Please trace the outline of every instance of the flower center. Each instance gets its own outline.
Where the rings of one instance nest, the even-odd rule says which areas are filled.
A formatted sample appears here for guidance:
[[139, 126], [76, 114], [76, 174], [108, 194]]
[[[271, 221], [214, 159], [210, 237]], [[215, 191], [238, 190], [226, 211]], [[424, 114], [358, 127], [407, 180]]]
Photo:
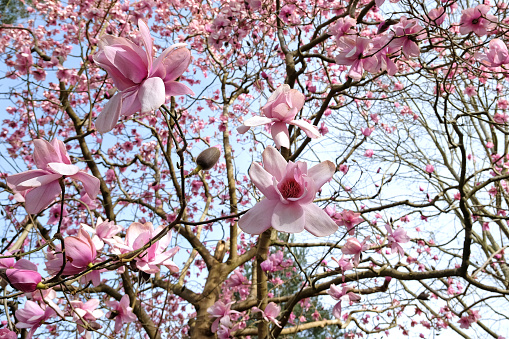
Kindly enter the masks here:
[[292, 198], [297, 198], [301, 196], [302, 194], [302, 188], [301, 186], [295, 179], [291, 178], [282, 183], [281, 188], [280, 186], [280, 191], [282, 195], [285, 199]]
[[479, 23], [479, 19], [477, 18], [472, 20], [472, 24], [474, 24], [474, 25]]

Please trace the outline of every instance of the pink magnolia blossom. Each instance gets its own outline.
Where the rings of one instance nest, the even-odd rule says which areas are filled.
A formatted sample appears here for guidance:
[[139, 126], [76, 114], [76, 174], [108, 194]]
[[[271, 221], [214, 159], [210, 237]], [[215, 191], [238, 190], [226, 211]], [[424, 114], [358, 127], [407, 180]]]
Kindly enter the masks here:
[[115, 332], [120, 332], [121, 328], [124, 323], [128, 323], [136, 321], [137, 319], [136, 315], [133, 312], [133, 308], [129, 306], [130, 300], [128, 295], [124, 295], [119, 302], [114, 300], [106, 301], [106, 305], [113, 309], [105, 315], [109, 319], [115, 319], [115, 329], [114, 327]]
[[253, 312], [261, 312], [262, 316], [265, 321], [274, 323], [276, 326], [281, 327], [280, 323], [276, 319], [276, 317], [280, 314], [281, 308], [276, 303], [272, 302], [268, 303], [264, 311], [263, 311], [257, 307], [253, 307]]
[[100, 216], [97, 221], [95, 229], [85, 224], [81, 224], [81, 227], [85, 230], [93, 234], [92, 240], [97, 250], [101, 250], [104, 246], [104, 244], [112, 245], [119, 242], [121, 243], [122, 241], [119, 237], [115, 237], [117, 233], [123, 230], [121, 226], [114, 224], [114, 222], [106, 220], [104, 222]]
[[356, 31], [352, 28], [356, 28], [357, 22], [354, 18], [348, 16], [348, 17], [341, 18], [337, 20], [334, 24], [329, 27], [329, 34], [334, 36], [337, 42], [342, 36], [356, 34]]
[[395, 231], [393, 231], [390, 225], [386, 224], [385, 226], [388, 233], [388, 244], [391, 248], [391, 253], [394, 253], [395, 249], [402, 256], [404, 255], [404, 251], [400, 244], [401, 243], [405, 243], [409, 241], [410, 241], [410, 237], [408, 236], [406, 232], [403, 228], [399, 228]]
[[359, 264], [360, 260], [360, 256], [362, 252], [368, 250], [370, 247], [370, 245], [365, 243], [369, 240], [370, 236], [368, 236], [361, 242], [360, 243], [358, 239], [352, 237], [352, 238], [347, 239], [347, 241], [345, 245], [341, 248], [341, 250], [343, 254], [347, 254], [354, 255], [354, 265], [356, 268]]
[[359, 302], [361, 300], [361, 296], [349, 291], [353, 288], [345, 284], [342, 285], [341, 289], [337, 286], [331, 283], [330, 288], [327, 292], [333, 299], [338, 300], [338, 303], [334, 306], [333, 310], [333, 314], [336, 318], [341, 319], [341, 309], [342, 311], [341, 303], [342, 301], [351, 303], [355, 302]]
[[482, 63], [490, 67], [497, 67], [501, 66], [505, 64], [509, 64], [509, 54], [507, 46], [502, 40], [498, 39], [492, 39], [489, 44], [489, 49], [486, 55], [482, 54], [475, 54], [475, 57], [479, 59]]
[[403, 15], [400, 19], [399, 23], [393, 26], [394, 32], [393, 40], [389, 45], [392, 47], [401, 47], [403, 54], [407, 57], [418, 57], [420, 54], [420, 50], [418, 46], [417, 42], [426, 38], [426, 36], [424, 28], [418, 24], [418, 21], [414, 19], [409, 20]]
[[289, 85], [285, 84], [276, 89], [269, 98], [267, 103], [262, 108], [262, 116], [258, 116], [247, 119], [244, 124], [237, 129], [240, 134], [246, 133], [252, 127], [264, 125], [269, 125], [273, 139], [278, 149], [282, 147], [290, 148], [289, 132], [286, 124], [294, 125], [302, 129], [309, 138], [319, 138], [320, 134], [317, 127], [304, 120], [295, 120], [295, 115], [303, 108], [305, 101], [305, 96], [297, 90], [291, 89]]
[[496, 16], [487, 14], [490, 9], [490, 6], [482, 4], [473, 8], [469, 8], [462, 11], [462, 15], [460, 21], [460, 34], [467, 34], [473, 32], [480, 37], [486, 35], [489, 30], [493, 30], [496, 26], [497, 21], [498, 21]]
[[320, 208], [312, 203], [319, 188], [331, 179], [335, 170], [335, 165], [329, 160], [316, 165], [308, 170], [306, 163], [302, 162], [295, 163], [291, 162], [287, 163], [283, 156], [275, 148], [268, 146], [262, 154], [264, 167], [254, 162], [249, 170], [249, 174], [255, 186], [266, 196], [239, 219], [239, 227], [244, 231], [251, 234], [259, 234], [272, 227], [279, 231], [289, 233], [299, 233], [305, 229], [316, 236], [326, 236], [335, 232], [338, 228], [334, 221]]
[[38, 213], [46, 207], [61, 193], [60, 180], [63, 178], [68, 177], [82, 182], [87, 194], [95, 199], [99, 191], [100, 180], [95, 177], [79, 170], [78, 166], [72, 165], [63, 142], [54, 138], [51, 143], [41, 139], [37, 139], [33, 141], [34, 145], [34, 151], [33, 158], [38, 169], [7, 176], [7, 185], [16, 193], [15, 197], [18, 202], [25, 202], [25, 206], [28, 213], [33, 214]]
[[344, 226], [346, 227], [349, 234], [349, 235], [353, 235], [355, 231], [355, 226], [360, 223], [364, 221], [364, 219], [360, 217], [361, 213], [356, 213], [352, 211], [348, 210], [343, 210], [343, 211], [334, 215], [334, 219], [336, 219], [336, 224], [339, 226]]
[[17, 321], [16, 327], [21, 329], [25, 328], [30, 330], [26, 338], [31, 339], [36, 330], [47, 320], [52, 317], [56, 315], [55, 311], [49, 307], [42, 308], [36, 303], [32, 301], [27, 300], [23, 309], [18, 309], [15, 313]]
[[99, 305], [99, 299], [91, 299], [84, 303], [79, 300], [72, 300], [70, 303], [74, 312], [73, 313], [73, 319], [78, 325], [77, 329], [80, 334], [86, 329], [82, 326], [83, 324], [81, 319], [85, 320], [89, 325], [96, 329], [102, 328], [96, 321], [96, 320], [104, 315], [103, 311], [96, 309]]
[[335, 60], [338, 65], [350, 65], [351, 67], [348, 73], [348, 76], [355, 80], [360, 80], [363, 76], [364, 70], [372, 69], [377, 62], [377, 60], [375, 56], [368, 57], [372, 52], [373, 45], [371, 39], [356, 36], [354, 37], [346, 37], [346, 36], [339, 39], [338, 43], [339, 53], [335, 58]]
[[231, 305], [234, 303], [232, 302], [226, 304], [222, 301], [218, 300], [212, 306], [207, 309], [207, 313], [209, 313], [211, 317], [215, 317], [216, 318], [211, 327], [211, 331], [214, 333], [218, 331], [220, 322], [225, 321], [230, 322], [230, 315], [233, 314], [240, 313], [237, 311], [231, 310]]
[[435, 170], [433, 165], [429, 164], [427, 164], [425, 168], [425, 171], [430, 174], [434, 172]]
[[[97, 253], [95, 246], [90, 237], [89, 234], [82, 229], [79, 229], [77, 236], [70, 236], [65, 238], [64, 241], [66, 260], [66, 264], [62, 274], [65, 275], [71, 275], [78, 274], [87, 269], [92, 262], [96, 259]], [[60, 270], [63, 264], [63, 257], [61, 252], [60, 254], [60, 245], [57, 245], [57, 252], [49, 251], [46, 255], [46, 269], [51, 274], [57, 274]]]
[[[179, 269], [171, 259], [178, 251], [180, 247], [175, 247], [165, 252], [171, 241], [171, 232], [169, 232], [159, 240], [154, 243], [145, 251], [136, 257], [136, 267], [143, 272], [150, 274], [160, 272], [159, 265], [164, 265], [172, 272], [178, 272]], [[151, 222], [144, 223], [134, 222], [129, 227], [126, 233], [126, 240], [125, 244], [115, 243], [114, 246], [118, 248], [123, 253], [125, 253], [137, 250], [141, 248], [165, 229], [165, 225], [160, 225], [156, 230]]]
[[[375, 58], [370, 60], [370, 62], [365, 65], [367, 71], [374, 73], [379, 73], [385, 71], [390, 75], [395, 75], [398, 71], [398, 67], [392, 59], [400, 54], [400, 47], [398, 46], [391, 45], [390, 42], [392, 38], [391, 36], [382, 36], [376, 38], [372, 40], [373, 46], [373, 50], [376, 51]], [[378, 123], [378, 118], [377, 114], [371, 114], [372, 120], [376, 123]]]
[[444, 7], [441, 7], [430, 10], [428, 14], [423, 20], [428, 21], [427, 19], [429, 18], [429, 24], [434, 24], [438, 26], [442, 25], [446, 18], [447, 20], [448, 15], [449, 14], [445, 13], [445, 9]]
[[1, 330], [0, 328], [0, 339], [16, 339], [18, 338], [17, 333], [6, 328], [2, 328]]
[[96, 121], [96, 128], [101, 133], [105, 133], [114, 128], [121, 116], [130, 116], [139, 111], [143, 113], [151, 111], [158, 108], [165, 103], [166, 97], [179, 95], [194, 94], [188, 87], [176, 81], [186, 70], [191, 60], [191, 54], [184, 44], [175, 44], [164, 50], [158, 58], [153, 61], [153, 44], [148, 27], [144, 21], [140, 19], [138, 23], [144, 49], [140, 46], [127, 39], [108, 35], [102, 37], [99, 43], [99, 50], [94, 56], [95, 63], [108, 72], [119, 92], [108, 101]]
[[339, 267], [337, 268], [341, 269], [342, 275], [342, 279], [344, 283], [345, 277], [345, 272], [354, 268], [353, 263], [352, 265], [351, 260], [350, 258], [346, 259], [344, 257], [344, 253], [341, 258], [339, 260], [333, 257], [332, 258], [338, 265]]
[[20, 269], [6, 269], [5, 272], [5, 276], [11, 286], [22, 292], [34, 292], [37, 288], [38, 284], [41, 283], [42, 279], [41, 275], [36, 271], [32, 270]]

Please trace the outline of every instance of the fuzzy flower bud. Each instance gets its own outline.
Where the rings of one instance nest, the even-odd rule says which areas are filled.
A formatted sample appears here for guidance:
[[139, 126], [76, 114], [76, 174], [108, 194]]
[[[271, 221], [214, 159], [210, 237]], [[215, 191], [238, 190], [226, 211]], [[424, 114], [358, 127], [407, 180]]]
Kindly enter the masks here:
[[196, 164], [203, 170], [209, 170], [214, 167], [214, 166], [218, 161], [221, 154], [221, 151], [216, 147], [209, 147], [209, 148], [201, 152], [196, 159]]

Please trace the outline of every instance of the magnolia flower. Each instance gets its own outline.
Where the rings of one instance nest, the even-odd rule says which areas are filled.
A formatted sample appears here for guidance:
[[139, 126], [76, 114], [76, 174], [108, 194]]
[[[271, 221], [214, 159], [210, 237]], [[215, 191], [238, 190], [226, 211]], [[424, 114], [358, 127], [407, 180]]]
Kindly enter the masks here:
[[352, 65], [347, 75], [354, 80], [360, 80], [363, 76], [365, 70], [372, 69], [377, 62], [377, 58], [374, 56], [367, 57], [372, 54], [373, 43], [372, 45], [372, 39], [356, 36], [350, 37], [343, 36], [337, 42], [340, 53], [335, 58], [336, 63], [339, 65]]
[[482, 4], [473, 8], [469, 8], [462, 11], [462, 15], [460, 21], [460, 34], [467, 34], [473, 31], [478, 37], [483, 36], [487, 34], [488, 30], [492, 30], [496, 27], [497, 17], [493, 15], [489, 15], [486, 13], [490, 10], [490, 6]]
[[348, 210], [343, 210], [342, 212], [334, 214], [334, 218], [336, 219], [336, 224], [339, 226], [344, 226], [346, 227], [349, 234], [350, 235], [354, 235], [355, 231], [355, 226], [360, 223], [364, 221], [364, 219], [360, 217], [361, 213], [356, 213], [352, 211]]
[[497, 67], [501, 66], [505, 64], [509, 64], [509, 54], [507, 46], [502, 40], [498, 39], [492, 39], [489, 44], [489, 49], [486, 55], [482, 54], [477, 54], [473, 55], [480, 60], [484, 64], [491, 67]]
[[403, 54], [407, 57], [418, 57], [420, 54], [420, 50], [416, 41], [422, 40], [426, 38], [426, 36], [424, 28], [418, 24], [418, 21], [414, 19], [409, 20], [403, 15], [400, 19], [399, 23], [393, 26], [394, 31], [394, 35], [392, 40], [389, 46], [394, 47], [401, 47]]
[[16, 323], [16, 327], [21, 329], [25, 328], [30, 330], [26, 338], [31, 339], [37, 328], [41, 326], [46, 320], [56, 315], [55, 311], [49, 307], [45, 307], [43, 310], [37, 303], [27, 300], [23, 309], [18, 309], [15, 313], [18, 323]]
[[447, 10], [443, 7], [438, 7], [440, 8], [436, 8], [429, 11], [428, 15], [424, 17], [425, 21], [431, 24], [435, 24], [438, 26], [442, 25], [446, 18], [447, 20], [448, 14], [444, 12]]
[[[86, 270], [95, 259], [97, 255], [97, 252], [94, 244], [88, 233], [81, 229], [80, 229], [77, 236], [70, 236], [65, 238], [64, 241], [66, 260], [66, 265], [62, 272], [63, 275], [71, 275], [78, 274]], [[57, 252], [48, 251], [47, 255], [46, 268], [50, 274], [57, 274], [60, 270], [63, 264], [63, 257], [61, 252], [60, 254], [60, 245], [57, 245]]]
[[348, 291], [352, 288], [344, 283], [341, 289], [334, 284], [330, 284], [330, 288], [327, 292], [332, 298], [339, 301], [333, 308], [333, 314], [336, 318], [341, 319], [341, 301], [350, 302], [358, 302], [361, 300], [361, 296]]
[[95, 321], [99, 318], [103, 316], [104, 312], [100, 310], [96, 310], [99, 305], [99, 299], [91, 299], [84, 303], [79, 300], [72, 300], [70, 303], [74, 312], [73, 315], [73, 320], [78, 324], [77, 328], [79, 333], [81, 333], [86, 329], [82, 326], [83, 324], [82, 319], [86, 321], [91, 327], [98, 329], [102, 327]]
[[405, 243], [409, 241], [410, 241], [410, 237], [408, 236], [406, 232], [403, 228], [399, 228], [395, 231], [393, 232], [391, 227], [388, 223], [385, 226], [388, 233], [388, 244], [391, 248], [391, 255], [396, 250], [399, 254], [403, 256], [404, 255], [404, 251], [402, 247], [401, 248], [400, 243]]
[[[165, 251], [171, 241], [171, 232], [169, 232], [159, 240], [155, 242], [145, 251], [140, 254], [136, 257], [136, 267], [143, 272], [150, 274], [160, 272], [159, 265], [164, 265], [172, 272], [178, 272], [179, 269], [171, 259], [178, 251], [180, 247], [175, 247], [167, 251]], [[141, 248], [164, 230], [165, 226], [161, 225], [155, 231], [152, 223], [148, 222], [144, 224], [134, 222], [129, 227], [126, 233], [126, 243], [124, 244], [118, 243], [112, 244], [123, 253], [131, 252]]]
[[301, 110], [305, 102], [305, 96], [297, 90], [291, 89], [289, 85], [285, 84], [276, 89], [269, 98], [267, 103], [262, 108], [262, 116], [257, 116], [246, 120], [243, 126], [236, 128], [240, 134], [245, 133], [252, 127], [270, 124], [270, 127], [273, 139], [278, 149], [282, 147], [290, 148], [289, 132], [286, 124], [294, 125], [302, 129], [309, 138], [319, 138], [320, 134], [317, 127], [303, 120], [295, 120], [296, 114]]
[[275, 148], [269, 146], [262, 153], [264, 168], [257, 163], [253, 163], [249, 170], [250, 177], [256, 187], [266, 196], [239, 219], [239, 227], [244, 231], [251, 234], [259, 234], [271, 227], [279, 231], [289, 233], [299, 233], [305, 229], [316, 236], [326, 236], [335, 232], [338, 227], [325, 211], [313, 204], [316, 193], [324, 184], [332, 178], [336, 166], [330, 161], [326, 161], [307, 169], [307, 164], [303, 162], [287, 162]]
[[280, 313], [281, 309], [278, 305], [273, 302], [269, 302], [271, 303], [268, 303], [264, 311], [263, 311], [257, 307], [253, 307], [253, 312], [261, 312], [262, 316], [265, 321], [274, 323], [276, 326], [281, 327], [280, 323], [276, 319], [276, 318]]
[[0, 339], [16, 339], [18, 338], [17, 333], [6, 328], [2, 328], [1, 330], [0, 328]]
[[106, 316], [109, 319], [115, 319], [115, 332], [119, 332], [121, 329], [123, 324], [126, 323], [133, 322], [137, 320], [136, 316], [133, 312], [133, 308], [129, 306], [130, 299], [128, 295], [124, 295], [119, 302], [114, 300], [112, 301], [106, 301], [106, 306], [113, 308], [113, 310], [107, 313]]
[[8, 269], [2, 273], [11, 286], [22, 292], [33, 292], [36, 290], [42, 279], [41, 275], [35, 270], [17, 269]]
[[215, 317], [216, 318], [211, 327], [211, 331], [214, 333], [218, 331], [220, 323], [226, 321], [228, 324], [230, 321], [230, 314], [240, 313], [237, 311], [231, 310], [231, 305], [234, 303], [232, 302], [226, 304], [222, 301], [218, 299], [212, 306], [207, 309], [207, 313], [209, 313], [211, 317]]
[[51, 143], [41, 139], [37, 139], [33, 141], [34, 145], [34, 151], [33, 158], [38, 170], [31, 170], [8, 176], [7, 181], [8, 186], [16, 193], [15, 197], [18, 202], [25, 202], [25, 207], [28, 213], [33, 214], [39, 213], [43, 209], [49, 205], [61, 192], [60, 182], [62, 178], [68, 177], [82, 182], [85, 190], [92, 199], [95, 199], [99, 191], [100, 181], [96, 177], [81, 171], [77, 166], [72, 165], [64, 144], [61, 140], [53, 139]]
[[120, 238], [115, 236], [118, 232], [122, 231], [122, 227], [116, 224], [112, 221], [104, 220], [104, 222], [100, 216], [97, 221], [95, 229], [85, 224], [81, 224], [81, 227], [85, 230], [93, 234], [92, 238], [91, 238], [97, 250], [101, 250], [106, 242], [110, 246], [115, 243], [123, 241]]
[[365, 251], [370, 248], [370, 245], [369, 245], [365, 243], [369, 240], [370, 236], [368, 236], [361, 242], [360, 243], [358, 239], [352, 237], [352, 238], [347, 239], [347, 241], [345, 245], [341, 248], [342, 253], [345, 254], [349, 254], [354, 255], [354, 266], [357, 267], [360, 261], [360, 256], [363, 251]]
[[138, 23], [144, 49], [140, 46], [127, 39], [108, 35], [102, 37], [98, 45], [99, 50], [93, 57], [96, 64], [108, 72], [119, 92], [108, 101], [96, 121], [96, 128], [101, 133], [105, 133], [113, 129], [121, 116], [129, 116], [139, 111], [143, 113], [159, 108], [165, 101], [167, 97], [178, 95], [195, 94], [188, 87], [176, 81], [185, 71], [191, 62], [191, 54], [184, 44], [175, 44], [164, 50], [158, 58], [153, 61], [153, 44], [148, 27], [145, 22], [140, 19]]

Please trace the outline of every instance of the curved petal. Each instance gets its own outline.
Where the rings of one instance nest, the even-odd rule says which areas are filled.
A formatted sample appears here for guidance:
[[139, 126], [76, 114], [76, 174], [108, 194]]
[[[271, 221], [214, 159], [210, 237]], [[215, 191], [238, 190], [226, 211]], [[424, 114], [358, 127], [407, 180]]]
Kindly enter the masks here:
[[45, 175], [27, 180], [21, 183], [16, 186], [16, 189], [22, 190], [39, 187], [43, 186], [55, 181], [56, 181], [63, 176], [59, 174], [47, 174], [49, 175]]
[[342, 311], [341, 305], [341, 301], [339, 301], [334, 307], [332, 313], [337, 319], [341, 319], [341, 309]]
[[47, 164], [50, 162], [60, 162], [57, 152], [51, 143], [45, 140], [41, 139], [37, 139], [33, 141], [34, 149], [33, 158], [37, 168], [42, 169], [46, 169]]
[[257, 163], [252, 163], [252, 164], [249, 170], [249, 175], [255, 186], [270, 200], [279, 200], [279, 195], [276, 191], [274, 187], [271, 174], [267, 172], [264, 168]]
[[238, 133], [243, 134], [249, 131], [250, 129], [250, 127], [243, 125], [238, 127], [237, 128]]
[[183, 84], [179, 82], [175, 81], [168, 81], [164, 83], [165, 87], [165, 92], [166, 96], [189, 95], [194, 95], [194, 93], [190, 88]]
[[131, 224], [127, 230], [125, 239], [128, 246], [132, 247], [138, 237], [139, 236], [144, 233], [152, 234], [153, 228], [152, 224], [151, 223], [147, 223], [143, 224], [138, 222], [135, 222]]
[[264, 169], [275, 177], [277, 181], [281, 181], [285, 175], [286, 172], [287, 162], [281, 154], [272, 146], [267, 146], [262, 154]]
[[310, 138], [314, 138], [314, 139], [322, 137], [317, 127], [308, 122], [304, 120], [293, 120], [289, 122], [289, 124], [294, 125], [298, 127], [305, 132], [306, 135]]
[[86, 192], [90, 198], [90, 199], [95, 200], [99, 192], [100, 188], [100, 180], [94, 176], [84, 172], [79, 171], [79, 172], [72, 176], [70, 177], [76, 180], [81, 181]]
[[274, 207], [274, 211], [272, 215], [271, 222], [273, 228], [279, 231], [289, 233], [299, 233], [303, 231], [305, 226], [305, 215], [304, 210], [301, 205], [296, 203], [292, 203], [288, 204], [279, 203]]
[[32, 214], [36, 214], [46, 207], [61, 193], [61, 189], [58, 181], [54, 181], [46, 185], [39, 187], [33, 189], [28, 192], [25, 197], [25, 206], [27, 213]]
[[145, 49], [147, 56], [148, 63], [147, 68], [147, 72], [151, 72], [150, 71], [152, 67], [153, 51], [153, 42], [150, 33], [150, 31], [146, 23], [141, 19], [138, 20], [138, 25], [143, 44], [145, 47]]
[[271, 127], [271, 132], [272, 136], [277, 148], [279, 149], [282, 147], [289, 148], [290, 146], [289, 134], [288, 129], [285, 123], [275, 122]]
[[75, 165], [66, 164], [62, 163], [50, 162], [52, 163], [48, 163], [48, 167], [49, 167], [55, 172], [58, 174], [62, 175], [71, 176], [79, 172], [79, 168]]
[[[176, 49], [172, 49], [164, 58], [162, 62], [162, 66], [165, 70], [164, 81], [170, 81], [175, 80], [183, 74], [187, 69], [191, 61], [191, 51], [184, 47], [181, 47]], [[174, 48], [174, 46], [170, 46], [170, 48]]]
[[273, 119], [261, 116], [254, 116], [244, 121], [244, 125], [246, 126], [253, 127], [259, 126], [272, 123], [273, 121]]
[[312, 234], [318, 237], [327, 236], [332, 234], [337, 231], [338, 227], [334, 221], [330, 218], [324, 210], [314, 204], [302, 205], [305, 215], [305, 229]]
[[122, 107], [122, 93], [117, 93], [106, 103], [102, 111], [98, 117], [95, 122], [95, 127], [99, 133], [106, 133], [110, 131], [117, 125]]
[[128, 117], [141, 110], [141, 105], [138, 96], [139, 90], [139, 86], [135, 86], [123, 92], [122, 93], [122, 105], [120, 113], [120, 116], [126, 116]]
[[160, 107], [160, 106], [164, 104], [166, 96], [165, 93], [165, 87], [163, 79], [156, 77], [146, 79], [140, 87], [138, 94], [138, 98], [141, 104], [141, 113], [149, 112]]
[[[173, 52], [179, 49], [183, 48], [188, 45], [184, 43], [178, 43], [173, 45], [172, 45], [164, 50], [157, 58], [153, 63], [151, 73], [148, 75], [151, 77], [160, 77], [164, 80], [174, 80], [178, 78], [185, 70], [185, 69], [177, 76], [173, 78], [167, 77], [167, 72], [171, 71], [175, 72], [178, 67], [175, 68], [175, 70], [169, 69], [166, 68], [167, 63], [165, 62], [167, 57], [170, 64], [174, 61], [178, 60], [182, 55], [168, 56]], [[178, 64], [178, 62], [173, 62], [173, 65]], [[189, 61], [186, 67], [187, 68], [189, 64]]]
[[137, 84], [141, 83], [148, 75], [147, 62], [148, 60], [146, 56], [143, 58], [139, 56], [139, 52], [142, 51], [145, 53], [140, 47], [137, 47], [140, 51], [137, 51], [126, 45], [114, 45], [110, 46], [105, 46], [103, 49], [104, 56], [109, 61], [110, 67], [106, 62], [102, 65], [112, 78], [119, 89], [124, 90], [118, 85], [127, 85], [131, 82]]
[[336, 166], [332, 162], [327, 160], [316, 165], [312, 167], [308, 170], [308, 176], [312, 178], [315, 184], [315, 188], [318, 189], [321, 187], [332, 178], [335, 172]]
[[7, 183], [10, 188], [18, 190], [23, 190], [28, 188], [17, 188], [18, 185], [22, 183], [31, 179], [48, 175], [53, 175], [49, 172], [44, 170], [38, 170], [31, 170], [20, 173], [9, 175], [6, 179]]
[[274, 202], [268, 199], [263, 199], [257, 203], [245, 214], [240, 218], [238, 222], [238, 226], [245, 232], [251, 234], [260, 234], [271, 227], [271, 220], [273, 212], [275, 206]]

